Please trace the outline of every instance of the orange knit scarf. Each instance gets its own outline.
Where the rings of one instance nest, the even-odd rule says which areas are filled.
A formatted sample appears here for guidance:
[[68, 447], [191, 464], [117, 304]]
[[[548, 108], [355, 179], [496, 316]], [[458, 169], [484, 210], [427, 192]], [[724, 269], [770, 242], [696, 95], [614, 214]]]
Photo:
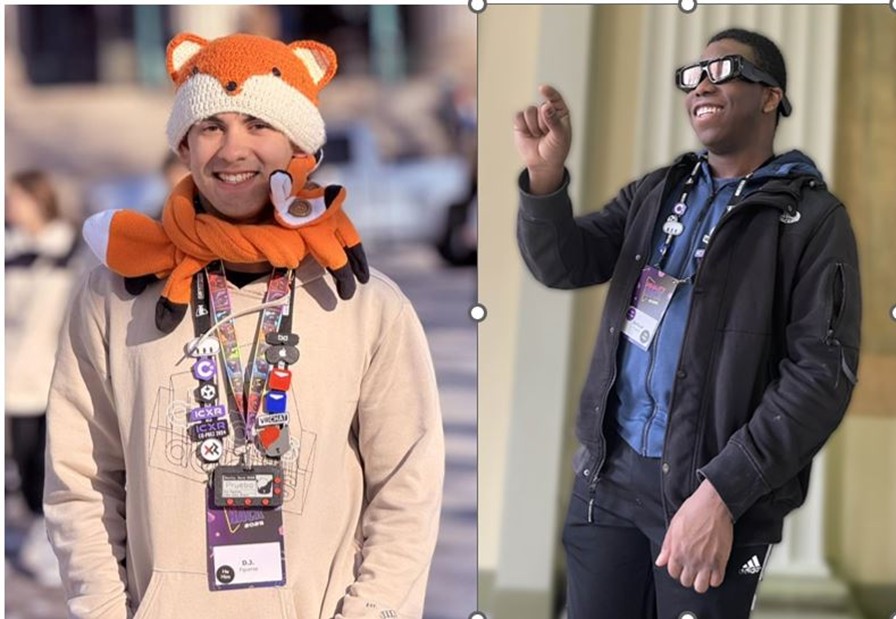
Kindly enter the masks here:
[[209, 263], [218, 260], [235, 263], [268, 262], [274, 267], [295, 268], [309, 253], [334, 275], [340, 298], [349, 299], [355, 291], [353, 275], [364, 284], [370, 276], [357, 232], [341, 208], [346, 190], [337, 186], [322, 188], [312, 184], [304, 185], [304, 175], [299, 178], [302, 189], [292, 193], [297, 203], [307, 208], [316, 201], [323, 214], [299, 227], [288, 228], [278, 209], [277, 221], [260, 224], [233, 224], [208, 214], [196, 213], [193, 201], [196, 187], [189, 175], [176, 186], [164, 208], [161, 222], [137, 212], [123, 210], [95, 215], [85, 225], [85, 235], [95, 252], [97, 243], [91, 243], [90, 235], [106, 234], [105, 256], [98, 256], [111, 270], [127, 278], [139, 278], [137, 282], [130, 281], [129, 290], [137, 292], [154, 278], [167, 278], [156, 312], [156, 325], [165, 333], [172, 331], [183, 318], [190, 301], [192, 277]]

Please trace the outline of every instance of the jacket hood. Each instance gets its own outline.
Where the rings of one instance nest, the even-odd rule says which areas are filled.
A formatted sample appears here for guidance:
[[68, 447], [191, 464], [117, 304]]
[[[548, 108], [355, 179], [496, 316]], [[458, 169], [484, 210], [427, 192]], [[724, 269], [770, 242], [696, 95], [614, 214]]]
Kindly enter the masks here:
[[794, 176], [812, 176], [822, 181], [824, 180], [821, 172], [812, 159], [802, 152], [798, 150], [791, 150], [780, 155], [776, 156], [774, 160], [760, 171], [756, 176], [777, 176], [781, 177]]
[[[793, 177], [810, 176], [824, 182], [823, 175], [811, 158], [801, 151], [795, 149], [776, 156], [770, 163], [765, 165], [754, 174], [753, 178], [782, 177]], [[680, 165], [693, 165], [697, 157], [707, 155], [708, 151], [703, 151], [686, 153], [679, 157], [673, 162], [673, 166]]]

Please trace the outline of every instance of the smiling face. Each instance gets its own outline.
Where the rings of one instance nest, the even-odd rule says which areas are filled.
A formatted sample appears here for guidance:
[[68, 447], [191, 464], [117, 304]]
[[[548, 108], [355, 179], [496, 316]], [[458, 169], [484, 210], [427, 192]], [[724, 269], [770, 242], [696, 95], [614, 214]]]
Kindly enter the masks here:
[[[712, 153], [720, 155], [729, 155], [748, 148], [761, 138], [765, 138], [769, 131], [774, 134], [775, 116], [779, 98], [775, 90], [761, 84], [736, 79], [720, 84], [714, 84], [705, 77], [700, 84], [685, 96], [685, 105], [691, 125], [700, 142]], [[703, 52], [701, 61], [734, 54], [740, 55], [752, 62], [756, 62], [755, 54], [748, 45], [729, 39], [723, 39], [709, 44]]]
[[269, 175], [277, 169], [286, 169], [292, 156], [299, 152], [284, 135], [260, 119], [237, 113], [223, 113], [212, 116], [193, 125], [178, 150], [180, 157], [191, 173], [203, 206], [210, 213], [234, 223], [256, 223], [266, 219], [271, 214], [269, 206]]

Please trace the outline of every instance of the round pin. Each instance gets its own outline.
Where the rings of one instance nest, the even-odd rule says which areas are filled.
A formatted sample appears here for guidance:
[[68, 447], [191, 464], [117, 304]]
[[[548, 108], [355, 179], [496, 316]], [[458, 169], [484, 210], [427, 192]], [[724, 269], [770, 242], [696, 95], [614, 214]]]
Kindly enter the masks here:
[[199, 447], [199, 454], [201, 459], [207, 462], [216, 462], [220, 460], [224, 453], [223, 443], [220, 439], [214, 438], [203, 440]]
[[290, 365], [296, 363], [299, 358], [299, 351], [295, 346], [281, 345], [271, 346], [265, 351], [265, 358], [268, 363], [274, 365], [281, 361]]
[[192, 367], [192, 371], [194, 376], [197, 380], [204, 381], [212, 380], [216, 374], [216, 364], [213, 358], [209, 357], [205, 357], [199, 359]]
[[297, 199], [293, 203], [288, 210], [289, 214], [298, 217], [306, 217], [312, 213], [312, 205], [307, 200]]

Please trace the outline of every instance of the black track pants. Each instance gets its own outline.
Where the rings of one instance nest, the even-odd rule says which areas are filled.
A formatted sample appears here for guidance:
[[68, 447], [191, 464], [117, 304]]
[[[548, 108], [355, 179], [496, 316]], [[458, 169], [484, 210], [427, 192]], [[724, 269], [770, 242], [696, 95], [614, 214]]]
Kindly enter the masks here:
[[569, 619], [745, 619], [749, 617], [759, 579], [769, 553], [769, 545], [734, 546], [722, 585], [699, 595], [693, 588], [685, 588], [670, 577], [666, 569], [654, 567], [665, 532], [665, 525], [658, 493], [660, 486], [659, 460], [640, 457], [620, 439], [609, 456], [601, 479], [593, 493], [582, 474], [576, 480], [563, 533], [567, 562], [567, 603]]

